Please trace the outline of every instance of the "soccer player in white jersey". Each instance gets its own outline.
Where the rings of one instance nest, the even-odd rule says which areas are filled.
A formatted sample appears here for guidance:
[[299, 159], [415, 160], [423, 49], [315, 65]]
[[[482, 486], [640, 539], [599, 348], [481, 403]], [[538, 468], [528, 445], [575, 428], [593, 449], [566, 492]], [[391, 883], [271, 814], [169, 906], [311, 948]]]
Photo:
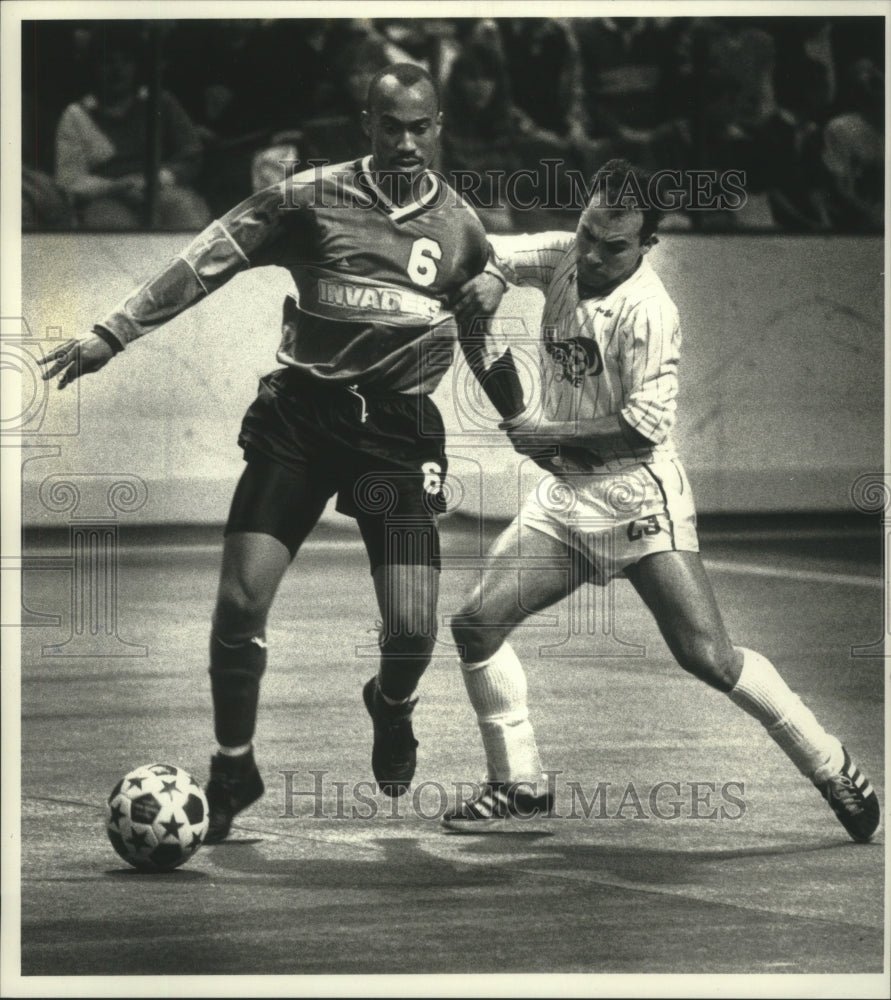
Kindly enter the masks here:
[[[525, 672], [507, 638], [518, 623], [559, 601], [586, 581], [604, 586], [620, 575], [628, 579], [651, 611], [673, 655], [684, 669], [723, 693], [758, 722], [822, 793], [853, 840], [868, 842], [879, 826], [878, 796], [837, 738], [826, 731], [763, 655], [730, 642], [700, 557], [692, 492], [670, 436], [675, 417], [681, 335], [677, 309], [645, 256], [653, 245], [660, 212], [644, 198], [649, 178], [629, 163], [615, 159], [601, 167], [575, 233], [553, 233], [492, 239], [505, 276], [513, 283], [535, 286], [546, 294], [538, 349], [542, 399], [503, 424], [517, 450], [536, 459], [547, 471], [514, 520], [495, 542], [480, 581], [451, 623], [467, 691], [477, 716], [487, 761], [487, 781], [480, 792], [443, 818], [448, 827], [474, 829], [494, 820], [549, 811], [551, 794], [541, 790], [541, 761], [529, 718]], [[524, 575], [521, 598], [515, 563], [498, 558], [519, 554], [537, 569]], [[464, 295], [495, 291], [493, 276], [477, 276]], [[567, 561], [580, 569], [567, 575]]]

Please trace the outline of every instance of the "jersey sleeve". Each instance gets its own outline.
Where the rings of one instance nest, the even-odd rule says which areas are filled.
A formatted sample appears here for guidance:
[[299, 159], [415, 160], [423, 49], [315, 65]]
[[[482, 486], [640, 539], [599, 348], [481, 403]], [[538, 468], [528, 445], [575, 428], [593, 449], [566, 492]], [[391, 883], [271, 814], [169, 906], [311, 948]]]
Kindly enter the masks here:
[[508, 236], [490, 236], [489, 241], [494, 253], [494, 262], [508, 281], [513, 284], [530, 286], [546, 292], [557, 268], [573, 245], [575, 237], [572, 232], [548, 232], [540, 234]]
[[679, 316], [676, 308], [670, 300], [654, 297], [638, 304], [631, 312], [625, 333], [622, 378], [626, 403], [620, 412], [627, 423], [655, 445], [659, 444], [667, 437], [675, 421], [678, 383], [677, 373], [681, 339]]
[[296, 185], [286, 181], [252, 195], [205, 229], [161, 271], [130, 293], [96, 327], [108, 333], [123, 347], [167, 322], [222, 286], [242, 270], [263, 264], [288, 262], [282, 252], [286, 234], [293, 237], [287, 242], [293, 247], [300, 246], [299, 234], [294, 233], [306, 216], [305, 205], [310, 193], [306, 185]]

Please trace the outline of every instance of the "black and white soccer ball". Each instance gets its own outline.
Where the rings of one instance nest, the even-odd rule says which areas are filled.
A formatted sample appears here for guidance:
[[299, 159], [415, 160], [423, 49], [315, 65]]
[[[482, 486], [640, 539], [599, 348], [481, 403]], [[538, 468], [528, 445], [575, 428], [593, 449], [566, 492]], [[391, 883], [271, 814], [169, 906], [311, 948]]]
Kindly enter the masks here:
[[209, 811], [204, 791], [186, 771], [173, 765], [156, 763], [137, 768], [126, 775], [116, 784], [108, 798], [106, 810], [106, 830], [114, 850], [129, 864], [142, 871], [157, 872], [171, 871], [187, 862], [201, 845], [208, 829]]

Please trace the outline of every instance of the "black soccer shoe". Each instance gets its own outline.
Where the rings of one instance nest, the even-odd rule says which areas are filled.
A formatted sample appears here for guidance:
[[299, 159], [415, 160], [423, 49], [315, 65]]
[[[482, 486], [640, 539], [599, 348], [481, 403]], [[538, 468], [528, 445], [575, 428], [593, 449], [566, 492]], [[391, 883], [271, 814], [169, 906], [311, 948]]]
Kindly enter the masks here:
[[209, 810], [209, 825], [203, 843], [207, 845], [218, 843], [226, 839], [235, 816], [259, 799], [264, 792], [264, 783], [254, 761], [253, 751], [249, 750], [246, 754], [234, 757], [218, 753], [211, 758], [210, 777], [205, 789]]
[[499, 825], [506, 820], [526, 821], [551, 818], [555, 798], [551, 792], [545, 792], [540, 795], [534, 794], [529, 783], [525, 782], [512, 783], [487, 781], [476, 795], [459, 805], [457, 809], [444, 814], [441, 821], [443, 825], [452, 830], [473, 833], [485, 832], [488, 828]]
[[363, 687], [363, 699], [373, 723], [374, 735], [372, 754], [372, 769], [380, 790], [386, 795], [393, 797], [401, 796], [409, 789], [416, 767], [416, 750], [418, 743], [414, 737], [411, 718], [417, 698], [394, 707], [385, 702], [380, 692], [376, 677], [372, 677]]
[[814, 783], [854, 841], [865, 843], [869, 841], [877, 830], [880, 820], [880, 807], [878, 798], [867, 777], [852, 760], [847, 750], [843, 746], [844, 760], [841, 770], [835, 774], [815, 776]]

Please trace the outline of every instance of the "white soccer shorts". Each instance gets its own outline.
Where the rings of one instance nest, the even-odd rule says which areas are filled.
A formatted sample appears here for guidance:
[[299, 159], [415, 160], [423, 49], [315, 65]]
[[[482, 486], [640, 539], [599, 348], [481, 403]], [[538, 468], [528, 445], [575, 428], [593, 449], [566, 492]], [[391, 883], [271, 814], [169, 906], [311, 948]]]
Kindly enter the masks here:
[[645, 556], [664, 551], [699, 551], [695, 508], [690, 485], [680, 460], [670, 458], [653, 462], [632, 465], [618, 472], [548, 474], [531, 491], [518, 515], [519, 530], [531, 528], [555, 538], [583, 556], [590, 570], [589, 582], [604, 585]]

